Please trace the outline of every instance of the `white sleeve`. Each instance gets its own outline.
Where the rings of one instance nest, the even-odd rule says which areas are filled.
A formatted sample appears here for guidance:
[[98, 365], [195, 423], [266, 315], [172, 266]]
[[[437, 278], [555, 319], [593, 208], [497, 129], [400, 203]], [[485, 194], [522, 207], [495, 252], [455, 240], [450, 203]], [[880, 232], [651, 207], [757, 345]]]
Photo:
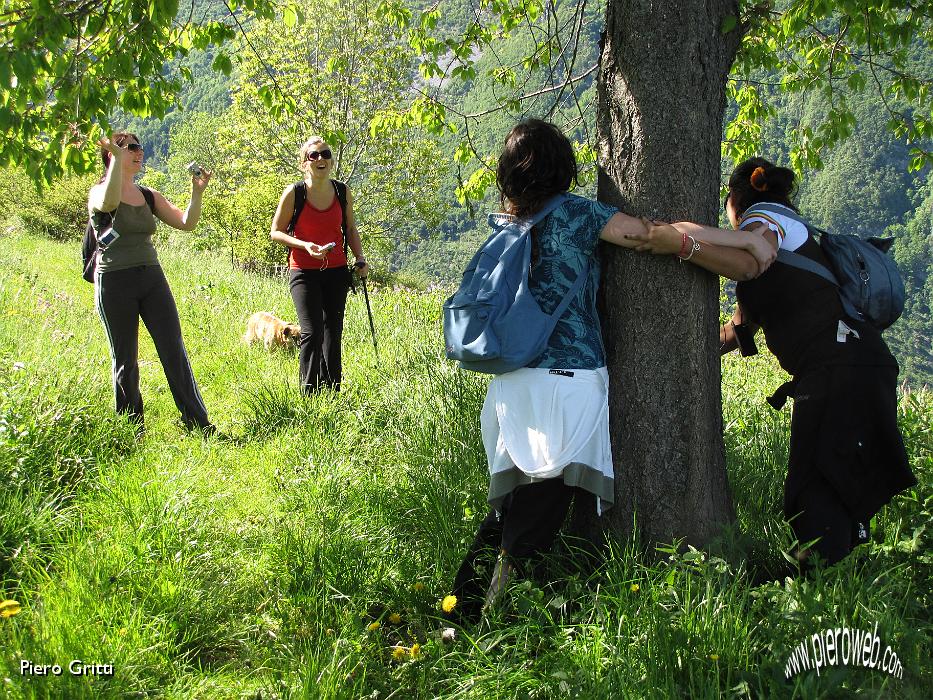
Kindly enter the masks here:
[[806, 226], [794, 219], [773, 211], [758, 211], [753, 207], [746, 211], [741, 220], [739, 228], [746, 229], [748, 224], [755, 224], [762, 223], [777, 234], [779, 248], [793, 251], [800, 247], [806, 241], [808, 234]]

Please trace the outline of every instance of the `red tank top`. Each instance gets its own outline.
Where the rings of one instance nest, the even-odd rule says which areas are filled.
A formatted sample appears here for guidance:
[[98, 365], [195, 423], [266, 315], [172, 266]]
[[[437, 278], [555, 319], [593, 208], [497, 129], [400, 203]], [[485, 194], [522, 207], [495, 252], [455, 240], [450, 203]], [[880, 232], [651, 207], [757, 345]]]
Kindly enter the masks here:
[[323, 245], [332, 242], [336, 244], [327, 255], [326, 261], [312, 257], [303, 249], [292, 248], [289, 261], [289, 269], [329, 269], [348, 265], [343, 246], [343, 236], [341, 228], [343, 212], [335, 193], [331, 206], [324, 210], [317, 209], [307, 198], [296, 223], [293, 236], [301, 240]]

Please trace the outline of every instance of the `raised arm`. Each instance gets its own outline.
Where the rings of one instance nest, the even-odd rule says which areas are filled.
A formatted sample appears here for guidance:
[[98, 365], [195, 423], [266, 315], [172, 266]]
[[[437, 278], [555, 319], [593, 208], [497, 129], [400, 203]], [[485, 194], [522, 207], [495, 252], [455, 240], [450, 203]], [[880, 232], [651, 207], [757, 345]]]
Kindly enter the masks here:
[[641, 245], [640, 241], [632, 237], [637, 234], [648, 235], [648, 225], [641, 219], [620, 212], [616, 212], [608, 221], [600, 234], [601, 239], [613, 244], [628, 248], [637, 248]]
[[94, 186], [90, 189], [88, 204], [89, 213], [93, 215], [94, 211], [103, 212], [110, 212], [115, 210], [120, 204], [122, 197], [122, 182], [123, 160], [127, 151], [118, 145], [110, 138], [103, 138], [98, 141], [98, 145], [110, 153], [109, 165], [103, 183]]
[[185, 231], [195, 230], [201, 214], [203, 192], [211, 178], [211, 171], [204, 171], [200, 177], [192, 176], [192, 190], [189, 204], [185, 211], [183, 212], [158, 191], [153, 190], [155, 205], [155, 214], [161, 221], [174, 228]]

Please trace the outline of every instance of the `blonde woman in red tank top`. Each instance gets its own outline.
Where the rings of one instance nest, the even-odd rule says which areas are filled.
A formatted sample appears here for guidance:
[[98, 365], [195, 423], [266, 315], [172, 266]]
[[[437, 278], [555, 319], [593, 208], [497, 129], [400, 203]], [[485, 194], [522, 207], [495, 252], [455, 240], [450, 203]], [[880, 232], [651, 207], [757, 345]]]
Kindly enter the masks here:
[[311, 136], [299, 150], [299, 167], [303, 173], [306, 192], [305, 202], [293, 232], [288, 231], [295, 207], [295, 191], [292, 185], [284, 190], [274, 217], [270, 234], [273, 240], [289, 248], [290, 289], [301, 328], [299, 365], [301, 389], [308, 394], [326, 386], [339, 391], [342, 375], [341, 344], [344, 314], [351, 273], [347, 253], [351, 251], [355, 258], [354, 270], [362, 277], [366, 277], [368, 270], [354, 216], [351, 191], [346, 189], [346, 249], [342, 227], [344, 214], [331, 177], [333, 166], [333, 151], [321, 137]]

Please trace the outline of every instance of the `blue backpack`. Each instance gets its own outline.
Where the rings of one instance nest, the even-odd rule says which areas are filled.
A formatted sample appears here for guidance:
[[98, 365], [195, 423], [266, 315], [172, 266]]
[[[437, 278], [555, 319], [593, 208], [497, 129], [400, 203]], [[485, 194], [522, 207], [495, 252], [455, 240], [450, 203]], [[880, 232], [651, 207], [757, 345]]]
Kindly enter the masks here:
[[460, 287], [443, 305], [443, 321], [447, 358], [459, 361], [461, 368], [482, 373], [499, 374], [510, 372], [525, 366], [543, 352], [556, 324], [587, 278], [587, 264], [553, 314], [545, 314], [530, 292], [529, 281], [532, 242], [530, 229], [565, 201], [567, 195], [561, 194], [551, 199], [530, 219], [518, 219], [502, 214], [490, 214], [488, 220], [493, 232], [475, 255], [465, 270]]
[[809, 233], [818, 241], [833, 269], [828, 268], [803, 255], [788, 250], [778, 250], [777, 261], [816, 274], [837, 286], [845, 313], [853, 319], [866, 321], [880, 330], [884, 330], [895, 322], [903, 312], [905, 300], [905, 289], [902, 277], [893, 258], [887, 254], [894, 242], [894, 238], [871, 237], [866, 239], [850, 234], [832, 234], [814, 227], [794, 212], [784, 207], [773, 207], [767, 204], [757, 204], [751, 210], [783, 215], [805, 225]]

